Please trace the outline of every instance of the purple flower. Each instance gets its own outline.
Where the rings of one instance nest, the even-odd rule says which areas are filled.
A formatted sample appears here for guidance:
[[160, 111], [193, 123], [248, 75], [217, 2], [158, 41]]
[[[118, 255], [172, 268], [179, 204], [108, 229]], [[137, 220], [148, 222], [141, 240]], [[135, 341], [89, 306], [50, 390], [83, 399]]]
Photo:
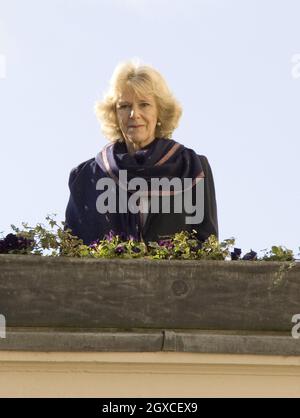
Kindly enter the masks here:
[[133, 247], [132, 250], [132, 251], [136, 253], [140, 253], [141, 251], [141, 249], [137, 247]]
[[243, 260], [255, 260], [257, 259], [256, 255], [257, 257], [257, 253], [256, 252], [251, 250], [250, 252], [245, 254], [242, 259]]
[[4, 239], [0, 240], [0, 253], [8, 253], [12, 251], [20, 251], [28, 249], [32, 249], [34, 246], [34, 240], [30, 239], [28, 239], [22, 236], [18, 236], [14, 234], [10, 233]]
[[6, 248], [5, 244], [4, 239], [1, 239], [0, 242], [0, 254], [6, 253]]
[[118, 245], [115, 249], [115, 253], [119, 255], [125, 252], [124, 246], [122, 245]]
[[89, 244], [89, 247], [93, 249], [96, 249], [99, 244], [100, 240], [98, 239], [94, 241]]
[[239, 260], [241, 255], [241, 249], [237, 248], [236, 249], [235, 247], [233, 252], [231, 252], [231, 260]]
[[168, 249], [170, 249], [174, 247], [174, 244], [173, 244], [171, 239], [166, 239], [164, 240], [159, 240], [158, 242], [159, 246], [166, 247]]
[[7, 250], [12, 250], [17, 249], [18, 245], [18, 237], [15, 235], [11, 233], [7, 235], [4, 240]]
[[241, 252], [242, 252], [240, 248], [234, 248], [234, 252], [239, 258], [241, 254]]

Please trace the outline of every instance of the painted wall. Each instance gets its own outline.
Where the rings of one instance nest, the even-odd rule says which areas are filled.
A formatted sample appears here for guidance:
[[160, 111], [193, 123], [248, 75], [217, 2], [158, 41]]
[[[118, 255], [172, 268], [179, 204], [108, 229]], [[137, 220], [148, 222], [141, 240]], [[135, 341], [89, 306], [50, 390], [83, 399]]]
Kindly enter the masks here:
[[288, 356], [222, 355], [181, 353], [58, 353], [6, 352], [2, 351], [0, 355], [0, 397], [150, 397], [280, 397], [300, 397], [300, 358]]

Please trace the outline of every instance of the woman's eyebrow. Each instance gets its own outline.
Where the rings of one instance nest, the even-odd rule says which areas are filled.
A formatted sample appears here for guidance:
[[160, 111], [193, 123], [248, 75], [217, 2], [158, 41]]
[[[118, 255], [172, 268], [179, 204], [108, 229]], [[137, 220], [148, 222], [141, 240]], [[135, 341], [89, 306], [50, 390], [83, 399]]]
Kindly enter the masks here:
[[[116, 103], [121, 104], [130, 104], [131, 102], [124, 100], [120, 100]], [[139, 99], [138, 102], [140, 103], [144, 102], [148, 102], [152, 99], [146, 98], [142, 99]]]

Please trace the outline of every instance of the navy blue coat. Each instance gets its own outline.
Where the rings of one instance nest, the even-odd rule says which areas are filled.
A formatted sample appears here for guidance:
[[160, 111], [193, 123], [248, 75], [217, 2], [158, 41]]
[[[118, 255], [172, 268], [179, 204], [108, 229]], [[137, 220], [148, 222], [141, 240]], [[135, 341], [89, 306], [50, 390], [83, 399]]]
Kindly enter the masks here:
[[[72, 230], [72, 233], [82, 239], [85, 244], [89, 244], [97, 239], [101, 239], [112, 230], [116, 233], [126, 232], [119, 218], [118, 213], [114, 214], [102, 214], [98, 212], [95, 204], [99, 191], [96, 190], [96, 184], [99, 179], [108, 176], [100, 167], [95, 158], [92, 158], [83, 162], [71, 171], [69, 179], [70, 198], [66, 210], [66, 226]], [[202, 155], [198, 155], [205, 175], [204, 182], [204, 217], [202, 223], [194, 225], [185, 223], [186, 213], [149, 213], [145, 223], [143, 227], [137, 216], [135, 228], [137, 233], [136, 237], [146, 243], [150, 241], [156, 241], [163, 239], [183, 230], [188, 231], [196, 230], [199, 241], [203, 243], [212, 233], [218, 237], [218, 229], [217, 208], [214, 183], [212, 172], [208, 161], [206, 157]]]

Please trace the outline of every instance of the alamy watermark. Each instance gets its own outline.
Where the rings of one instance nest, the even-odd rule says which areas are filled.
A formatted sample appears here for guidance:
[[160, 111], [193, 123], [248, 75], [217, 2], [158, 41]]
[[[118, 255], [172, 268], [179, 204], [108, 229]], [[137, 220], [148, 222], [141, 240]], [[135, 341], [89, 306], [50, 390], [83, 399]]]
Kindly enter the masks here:
[[5, 79], [7, 75], [7, 64], [6, 55], [0, 53], [0, 79]]
[[300, 338], [300, 314], [294, 314], [292, 318], [292, 323], [296, 323], [295, 324], [292, 329], [291, 333], [293, 338], [298, 339]]
[[6, 319], [4, 315], [2, 314], [0, 314], [0, 338], [6, 338]]
[[299, 79], [300, 77], [300, 53], [295, 53], [291, 58], [291, 65], [292, 63], [291, 74], [292, 78], [297, 79]]
[[[149, 205], [151, 213], [171, 213], [171, 195], [174, 199], [174, 213], [183, 213], [194, 216], [186, 216], [185, 219], [186, 224], [198, 224], [202, 222], [204, 217], [204, 178], [200, 177], [195, 179], [189, 178], [180, 179], [176, 177], [170, 178], [151, 178], [151, 184], [149, 189], [146, 179], [140, 177], [136, 177], [127, 182], [127, 170], [119, 170], [119, 177], [117, 181], [119, 185], [119, 192], [117, 198], [116, 181], [109, 177], [99, 179], [96, 185], [96, 190], [100, 190], [103, 192], [97, 197], [96, 205], [97, 211], [102, 214], [109, 213], [117, 213], [117, 205], [118, 207], [118, 213], [139, 213], [149, 213]], [[127, 200], [128, 192], [131, 191], [131, 196]]]

